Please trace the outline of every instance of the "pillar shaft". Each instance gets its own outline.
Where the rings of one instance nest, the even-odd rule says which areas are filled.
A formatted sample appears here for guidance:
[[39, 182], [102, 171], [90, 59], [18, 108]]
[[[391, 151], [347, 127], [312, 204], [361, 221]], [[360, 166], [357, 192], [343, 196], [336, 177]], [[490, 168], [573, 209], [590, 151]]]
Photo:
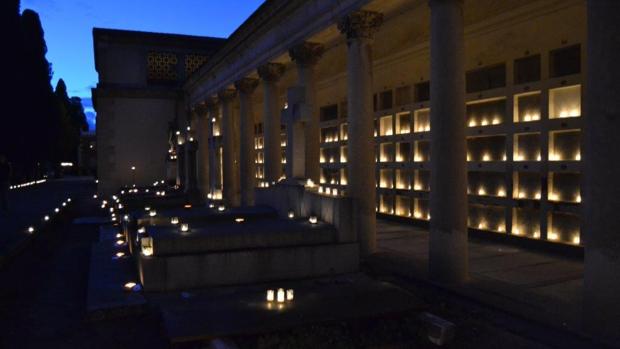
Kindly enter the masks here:
[[353, 200], [353, 226], [359, 235], [361, 256], [366, 256], [376, 251], [376, 217], [375, 206], [376, 202], [374, 144], [374, 117], [373, 109], [371, 40], [372, 34], [382, 21], [382, 15], [374, 12], [360, 11], [350, 15], [339, 23], [340, 30], [347, 35], [347, 85], [348, 115], [350, 115], [348, 122], [348, 184], [347, 193]]
[[188, 137], [188, 139], [185, 145], [186, 157], [186, 178], [187, 176], [186, 185], [184, 191], [189, 201], [195, 203], [203, 201], [198, 188], [197, 173], [197, 160], [196, 155], [198, 149], [198, 145], [196, 141], [192, 137]]
[[278, 98], [278, 89], [277, 82], [284, 71], [284, 65], [273, 63], [269, 63], [258, 68], [259, 77], [261, 77], [264, 96], [263, 127], [264, 176], [264, 180], [269, 183], [278, 181], [282, 174], [281, 153], [281, 125], [280, 108]]
[[236, 94], [234, 90], [226, 90], [219, 93], [219, 97], [221, 101], [222, 113], [223, 156], [223, 197], [228, 205], [236, 206], [240, 205], [238, 164], [237, 159], [238, 157], [236, 153], [238, 148], [236, 145], [238, 139], [238, 135], [236, 131], [238, 127], [232, 108], [232, 100]]
[[207, 108], [205, 105], [201, 104], [195, 111], [197, 115], [195, 129], [198, 146], [196, 158], [197, 166], [197, 174], [198, 188], [203, 198], [206, 197], [209, 191], [209, 133], [209, 123]]
[[585, 249], [584, 300], [584, 323], [588, 331], [592, 334], [616, 341], [620, 339], [618, 328], [620, 321], [620, 303], [617, 298], [620, 293], [620, 235], [618, 231], [620, 224], [620, 186], [617, 181], [620, 176], [620, 164], [616, 161], [620, 148], [618, 141], [620, 130], [620, 51], [620, 23], [618, 19], [620, 12], [620, 2], [613, 0], [591, 0], [586, 3], [588, 12], [587, 63], [587, 82], [585, 90], [585, 103], [583, 152], [582, 209], [583, 218], [582, 231]]
[[465, 99], [463, 12], [462, 0], [431, 0], [431, 128], [432, 132], [431, 143], [430, 245], [429, 270], [431, 278], [441, 282], [459, 284], [466, 280], [468, 272], [467, 233], [467, 174], [466, 151]]
[[176, 185], [179, 187], [184, 187], [186, 179], [185, 162], [185, 139], [181, 136], [177, 136], [177, 145], [176, 149], [177, 159], [177, 178]]
[[239, 95], [240, 109], [240, 164], [241, 206], [248, 206], [254, 205], [255, 173], [254, 128], [254, 118], [252, 100], [252, 94], [258, 83], [258, 80], [247, 78], [234, 83]]
[[[292, 48], [289, 52], [290, 57], [296, 63], [298, 78], [298, 85], [304, 88], [304, 103], [307, 107], [306, 111], [310, 115], [302, 115], [303, 119], [307, 120], [304, 125], [304, 135], [301, 141], [305, 143], [303, 147], [304, 157], [303, 174], [294, 176], [309, 178], [318, 184], [320, 177], [320, 124], [318, 109], [316, 103], [316, 91], [315, 66], [322, 55], [324, 50], [323, 45], [317, 43], [305, 42]], [[293, 169], [294, 174], [299, 172]]]

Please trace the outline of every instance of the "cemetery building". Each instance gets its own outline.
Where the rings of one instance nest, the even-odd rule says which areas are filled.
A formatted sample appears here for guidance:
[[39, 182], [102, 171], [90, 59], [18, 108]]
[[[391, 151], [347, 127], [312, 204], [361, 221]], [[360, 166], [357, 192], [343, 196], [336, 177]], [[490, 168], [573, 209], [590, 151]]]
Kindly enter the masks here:
[[312, 204], [339, 213], [342, 197], [350, 202], [347, 215], [334, 218], [338, 227], [355, 234], [362, 260], [376, 250], [376, 216], [392, 217], [430, 228], [429, 273], [438, 283], [460, 284], [468, 280], [467, 232], [585, 251], [584, 317], [599, 333], [610, 334], [620, 321], [620, 304], [615, 300], [620, 289], [619, 184], [620, 167], [617, 163], [620, 103], [610, 91], [620, 89], [620, 26], [617, 20], [620, 7], [615, 1], [553, 0], [268, 0], [226, 39], [94, 28], [95, 64], [100, 80], [92, 92], [97, 115], [97, 162], [99, 193], [110, 194], [125, 185], [147, 185], [164, 179], [184, 189], [194, 201], [215, 200], [230, 206], [249, 206], [266, 202], [286, 213], [301, 215], [302, 211], [283, 204], [300, 187], [316, 196]]

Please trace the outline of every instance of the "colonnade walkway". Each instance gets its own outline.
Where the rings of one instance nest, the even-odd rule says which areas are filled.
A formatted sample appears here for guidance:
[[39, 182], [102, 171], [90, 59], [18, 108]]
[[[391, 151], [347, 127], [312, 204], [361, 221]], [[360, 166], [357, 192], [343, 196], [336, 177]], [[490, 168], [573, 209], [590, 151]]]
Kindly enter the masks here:
[[[493, 308], [536, 321], [559, 330], [581, 328], [580, 319], [582, 304], [583, 272], [583, 259], [578, 256], [568, 256], [556, 253], [534, 250], [505, 243], [469, 238], [469, 281], [462, 287], [442, 287], [451, 293], [455, 293]], [[372, 256], [369, 265], [375, 270], [419, 281], [428, 282], [428, 252], [429, 230], [402, 223], [378, 219], [377, 228], [377, 239], [378, 253]]]

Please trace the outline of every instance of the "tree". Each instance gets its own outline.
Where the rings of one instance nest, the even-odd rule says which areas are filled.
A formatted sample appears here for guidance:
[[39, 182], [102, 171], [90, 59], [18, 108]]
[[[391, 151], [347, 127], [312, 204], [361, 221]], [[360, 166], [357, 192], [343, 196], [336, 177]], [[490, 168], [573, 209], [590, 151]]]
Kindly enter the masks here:
[[51, 157], [50, 148], [56, 131], [55, 116], [55, 106], [53, 93], [50, 82], [52, 73], [49, 63], [46, 58], [47, 47], [44, 38], [44, 34], [38, 14], [31, 10], [25, 10], [21, 16], [22, 54], [22, 84], [21, 95], [23, 102], [23, 117], [19, 118], [20, 123], [17, 127], [19, 138], [17, 145], [21, 151], [21, 156], [17, 162], [21, 162], [22, 176], [31, 177], [36, 175], [37, 164], [48, 163]]
[[60, 136], [56, 146], [59, 150], [59, 159], [63, 161], [76, 162], [77, 158], [77, 150], [79, 146], [81, 131], [88, 131], [88, 126], [80, 97], [68, 97], [66, 85], [63, 79], [59, 79], [55, 91], [55, 95], [57, 103], [57, 108], [59, 112], [59, 122]]

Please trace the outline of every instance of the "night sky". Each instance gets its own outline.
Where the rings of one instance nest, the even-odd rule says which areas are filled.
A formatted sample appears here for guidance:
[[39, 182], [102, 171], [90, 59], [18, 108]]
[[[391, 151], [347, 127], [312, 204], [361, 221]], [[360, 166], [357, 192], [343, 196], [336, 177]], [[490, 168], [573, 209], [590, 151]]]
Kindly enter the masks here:
[[97, 27], [220, 37], [228, 37], [264, 0], [149, 0], [105, 0], [101, 1], [73, 0], [21, 0], [21, 10], [32, 9], [39, 13], [42, 23], [48, 48], [47, 58], [51, 63], [54, 72], [52, 82], [54, 87], [59, 78], [63, 78], [68, 86], [69, 95], [82, 97], [84, 106], [89, 116], [89, 123], [94, 129], [94, 114], [92, 107], [90, 89], [97, 83], [97, 74], [94, 68], [92, 36], [92, 28]]

